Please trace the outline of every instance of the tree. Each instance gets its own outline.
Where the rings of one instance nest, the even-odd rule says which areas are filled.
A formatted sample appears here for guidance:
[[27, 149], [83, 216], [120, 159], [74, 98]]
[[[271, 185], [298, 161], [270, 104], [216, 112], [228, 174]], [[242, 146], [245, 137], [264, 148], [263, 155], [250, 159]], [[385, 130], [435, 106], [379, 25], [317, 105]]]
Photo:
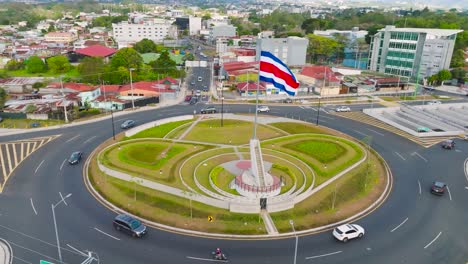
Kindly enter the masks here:
[[176, 65], [176, 62], [171, 59], [167, 50], [164, 50], [160, 55], [158, 59], [150, 63], [151, 66], [155, 72], [156, 73], [164, 73], [173, 76], [178, 72]]
[[208, 20], [212, 18], [210, 14], [205, 14], [202, 16], [202, 20]]
[[83, 81], [86, 82], [96, 84], [100, 82], [99, 78], [99, 74], [104, 74], [105, 70], [104, 58], [100, 57], [85, 57], [80, 63], [77, 68], [77, 69], [81, 76]]
[[53, 73], [65, 73], [71, 70], [71, 65], [66, 56], [60, 55], [59, 56], [55, 56], [48, 59], [47, 60], [48, 67], [51, 71]]
[[46, 65], [42, 59], [41, 59], [37, 56], [33, 56], [29, 57], [26, 63], [26, 69], [28, 73], [43, 73], [47, 71], [47, 69]]
[[450, 67], [455, 68], [459, 67], [463, 67], [464, 65], [464, 52], [462, 49], [458, 49], [457, 51], [456, 49], [452, 56]]
[[0, 109], [3, 109], [4, 106], [6, 101], [7, 96], [6, 91], [2, 88], [0, 88]]
[[134, 49], [141, 54], [146, 53], [156, 52], [157, 48], [156, 44], [151, 40], [145, 38], [138, 42], [134, 45]]
[[15, 60], [17, 59], [11, 59], [13, 60], [9, 60], [5, 66], [5, 69], [9, 71], [14, 71], [18, 70], [23, 69], [25, 68], [25, 64], [23, 62], [19, 61]]
[[383, 27], [379, 25], [375, 25], [373, 26], [372, 26], [367, 29], [368, 33], [365, 37], [365, 40], [367, 44], [370, 44], [371, 40], [371, 39], [378, 31], [378, 30], [382, 28]]
[[468, 73], [468, 71], [467, 71], [462, 68], [456, 68], [451, 71], [452, 77], [452, 78], [456, 79], [460, 82], [463, 82]]
[[123, 67], [127, 69], [127, 70], [131, 68], [138, 69], [140, 68], [143, 63], [143, 59], [141, 56], [135, 49], [131, 48], [122, 48], [116, 53], [114, 55], [111, 60], [110, 64], [112, 69], [115, 70], [121, 67]]
[[452, 75], [449, 70], [443, 69], [445, 70], [442, 70], [437, 73], [437, 77], [438, 79], [441, 83], [443, 86], [444, 81], [451, 79]]
[[332, 55], [336, 55], [342, 51], [344, 47], [340, 43], [333, 39], [325, 37], [313, 35], [314, 34], [308, 34], [307, 36], [309, 40], [308, 54], [313, 61], [322, 62], [328, 60]]

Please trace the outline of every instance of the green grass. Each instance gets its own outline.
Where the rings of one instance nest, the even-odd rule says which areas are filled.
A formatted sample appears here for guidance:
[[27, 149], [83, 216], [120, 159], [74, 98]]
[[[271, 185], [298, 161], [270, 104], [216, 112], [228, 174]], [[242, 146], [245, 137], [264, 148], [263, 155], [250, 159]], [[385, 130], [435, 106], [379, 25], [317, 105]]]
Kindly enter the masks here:
[[[122, 148], [118, 155], [121, 162], [127, 163], [135, 166], [139, 166], [151, 169], [158, 169], [163, 166], [165, 162], [166, 162], [176, 155], [184, 151], [186, 148], [179, 146], [170, 146], [166, 144], [145, 143], [141, 144], [135, 144], [127, 145]], [[167, 149], [167, 153], [161, 153]]]
[[0, 128], [13, 128], [20, 129], [33, 128], [32, 125], [34, 123], [39, 123], [39, 127], [45, 127], [64, 124], [65, 122], [62, 120], [42, 120], [22, 119], [15, 119], [5, 118], [0, 124]]
[[[21, 70], [13, 71], [2, 71], [5, 72], [10, 76], [15, 77], [55, 77], [60, 78], [58, 77], [63, 74], [58, 73], [53, 73], [49, 71], [48, 71], [44, 73], [28, 73], [25, 68]], [[74, 66], [70, 71], [64, 74], [63, 73], [64, 77], [78, 77], [81, 75], [78, 71]]]
[[180, 121], [168, 123], [162, 125], [147, 129], [136, 134], [130, 137], [126, 137], [124, 140], [140, 138], [162, 138], [167, 134], [176, 128], [185, 124], [188, 123], [192, 122], [192, 120], [182, 120], [184, 121]]
[[323, 163], [329, 163], [336, 160], [341, 156], [345, 154], [347, 150], [343, 147], [335, 142], [325, 141], [302, 141], [304, 142], [292, 143], [283, 146], [290, 149], [291, 149], [312, 157]]
[[292, 122], [282, 122], [280, 123], [270, 123], [269, 125], [280, 129], [291, 134], [313, 133], [320, 134], [324, 134], [325, 130], [318, 126], [309, 125], [300, 123]]
[[222, 167], [220, 166], [216, 166], [210, 173], [210, 177], [212, 181], [216, 186], [222, 190], [235, 195], [239, 195], [239, 194], [235, 189], [231, 189], [229, 186], [231, 182], [235, 179], [236, 175], [230, 173]]

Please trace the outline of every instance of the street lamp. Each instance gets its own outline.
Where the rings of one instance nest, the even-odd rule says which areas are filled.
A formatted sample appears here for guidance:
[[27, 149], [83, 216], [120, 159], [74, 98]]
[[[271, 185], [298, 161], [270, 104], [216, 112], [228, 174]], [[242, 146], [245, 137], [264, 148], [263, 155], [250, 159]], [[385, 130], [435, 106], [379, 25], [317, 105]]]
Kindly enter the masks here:
[[319, 124], [320, 109], [321, 105], [321, 96], [317, 97], [319, 98], [318, 108], [316, 122], [317, 127]]
[[133, 111], [135, 107], [134, 102], [134, 93], [133, 89], [132, 76], [132, 71], [136, 69], [133, 68], [129, 68], [130, 78], [130, 86], [132, 94], [132, 99], [131, 97], [132, 103], [132, 109]]
[[66, 97], [64, 93], [63, 87], [62, 74], [60, 77], [61, 92], [63, 97], [64, 97], [63, 101], [64, 105], [64, 112], [65, 122], [67, 123], [69, 122], [67, 114], [67, 104]]
[[55, 231], [57, 246], [59, 258], [60, 263], [62, 263], [62, 258], [60, 245], [58, 232], [56, 220], [55, 213], [55, 207], [56, 207], [61, 203], [63, 202], [66, 206], [67, 205], [65, 199], [69, 198], [72, 194], [70, 193], [64, 197], [62, 197], [61, 193], [60, 195], [62, 198], [59, 202], [55, 204], [51, 204], [53, 218]]
[[298, 241], [298, 237], [295, 230], [294, 225], [294, 224], [293, 220], [289, 220], [289, 222], [293, 230], [293, 231], [295, 238], [295, 247], [294, 262], [292, 263], [296, 264], [297, 255]]

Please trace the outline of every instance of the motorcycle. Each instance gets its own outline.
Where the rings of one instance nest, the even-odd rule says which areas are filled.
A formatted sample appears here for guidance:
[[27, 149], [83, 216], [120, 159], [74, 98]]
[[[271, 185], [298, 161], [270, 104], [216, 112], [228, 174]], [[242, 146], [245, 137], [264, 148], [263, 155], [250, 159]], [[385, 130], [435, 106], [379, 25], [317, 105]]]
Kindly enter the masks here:
[[226, 261], [228, 260], [226, 255], [224, 253], [216, 254], [216, 252], [213, 252], [211, 253], [214, 260], [221, 260]]

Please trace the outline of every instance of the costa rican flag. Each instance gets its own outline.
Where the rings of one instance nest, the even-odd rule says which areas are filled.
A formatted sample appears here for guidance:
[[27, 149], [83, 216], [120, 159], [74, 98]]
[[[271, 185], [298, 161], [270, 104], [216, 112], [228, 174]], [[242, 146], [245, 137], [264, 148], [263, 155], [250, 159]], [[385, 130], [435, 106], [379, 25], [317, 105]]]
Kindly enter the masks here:
[[280, 89], [292, 96], [296, 95], [297, 89], [299, 87], [299, 83], [294, 75], [291, 71], [281, 60], [276, 57], [271, 53], [267, 51], [261, 51], [260, 63], [259, 72], [259, 80], [262, 81], [272, 83], [275, 87]]

